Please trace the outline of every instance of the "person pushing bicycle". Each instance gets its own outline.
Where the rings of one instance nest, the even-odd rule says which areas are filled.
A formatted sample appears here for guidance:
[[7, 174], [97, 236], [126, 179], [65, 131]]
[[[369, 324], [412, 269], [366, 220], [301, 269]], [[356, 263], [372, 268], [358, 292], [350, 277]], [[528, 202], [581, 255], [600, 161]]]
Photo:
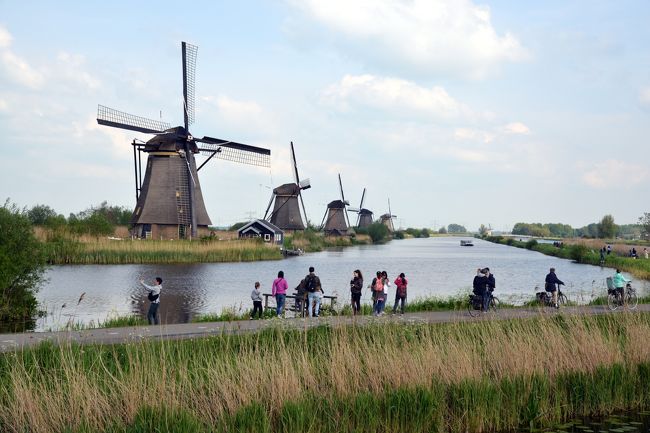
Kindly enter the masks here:
[[546, 276], [545, 281], [545, 291], [550, 292], [552, 295], [553, 304], [555, 308], [559, 308], [558, 300], [559, 286], [564, 284], [557, 276], [555, 273], [555, 268], [551, 267], [549, 272]]

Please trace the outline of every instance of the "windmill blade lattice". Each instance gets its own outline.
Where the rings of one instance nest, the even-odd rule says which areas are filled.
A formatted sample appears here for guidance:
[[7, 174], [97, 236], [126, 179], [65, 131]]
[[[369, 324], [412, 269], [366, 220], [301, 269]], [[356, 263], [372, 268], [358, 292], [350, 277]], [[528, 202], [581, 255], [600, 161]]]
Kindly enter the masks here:
[[102, 105], [98, 105], [97, 120], [99, 124], [128, 130], [152, 134], [159, 134], [172, 127], [170, 124], [134, 115], [110, 108]]
[[199, 151], [212, 154], [216, 151], [215, 158], [245, 164], [263, 167], [270, 167], [270, 150], [253, 146], [209, 137], [204, 137], [195, 141], [200, 142]]
[[198, 47], [182, 41], [183, 63], [183, 92], [184, 98], [185, 126], [187, 130], [189, 125], [194, 123], [195, 119], [195, 79], [196, 63]]

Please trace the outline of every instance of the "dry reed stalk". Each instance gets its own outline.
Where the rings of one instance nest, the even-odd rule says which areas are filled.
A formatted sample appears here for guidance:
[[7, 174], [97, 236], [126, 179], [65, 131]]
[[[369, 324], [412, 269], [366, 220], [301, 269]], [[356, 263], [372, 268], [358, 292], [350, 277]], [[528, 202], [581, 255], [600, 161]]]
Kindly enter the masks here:
[[[2, 394], [2, 400], [9, 403], [0, 408], [0, 420], [13, 431], [51, 431], [85, 423], [100, 430], [116, 419], [129, 424], [143, 406], [155, 406], [164, 399], [165, 408], [185, 409], [204, 421], [214, 423], [224, 414], [230, 414], [254, 402], [259, 402], [274, 414], [286, 403], [314, 394], [320, 398], [331, 399], [366, 392], [381, 393], [388, 389], [429, 385], [433, 383], [456, 384], [461, 382], [531, 376], [538, 373], [554, 376], [573, 371], [594, 372], [600, 367], [618, 364], [630, 366], [650, 361], [650, 349], [646, 343], [650, 336], [650, 323], [645, 315], [619, 314], [609, 320], [590, 317], [540, 317], [535, 320], [492, 321], [464, 324], [402, 326], [336, 327], [325, 341], [307, 338], [305, 343], [285, 342], [279, 329], [273, 337], [274, 345], [253, 339], [243, 340], [235, 347], [227, 337], [217, 353], [198, 343], [195, 348], [177, 352], [172, 342], [155, 345], [145, 343], [128, 347], [126, 367], [109, 373], [106, 366], [84, 364], [73, 349], [64, 346], [60, 348], [61, 367], [54, 371], [27, 370], [17, 356], [11, 371], [10, 388]], [[467, 418], [458, 422], [470, 425], [478, 421]]]

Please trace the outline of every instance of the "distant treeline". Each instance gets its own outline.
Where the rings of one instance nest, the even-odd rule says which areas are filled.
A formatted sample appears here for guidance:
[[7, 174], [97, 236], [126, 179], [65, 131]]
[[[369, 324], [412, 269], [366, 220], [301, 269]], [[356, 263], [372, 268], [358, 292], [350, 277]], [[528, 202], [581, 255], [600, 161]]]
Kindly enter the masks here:
[[116, 226], [121, 225], [129, 225], [133, 210], [125, 207], [110, 205], [105, 201], [98, 205], [90, 207], [77, 213], [71, 213], [67, 218], [63, 215], [58, 213], [50, 206], [38, 204], [29, 209], [24, 212], [34, 226], [42, 226], [55, 231], [66, 230], [73, 234], [81, 235], [86, 234], [96, 236], [105, 236], [113, 234]]
[[614, 219], [611, 215], [605, 215], [600, 222], [590, 224], [580, 228], [573, 228], [571, 225], [559, 223], [529, 223], [519, 222], [515, 224], [512, 230], [512, 234], [516, 235], [540, 237], [554, 237], [563, 238], [574, 237], [597, 238], [609, 239], [616, 238], [625, 238], [638, 239], [647, 236], [647, 228], [643, 223], [642, 218], [639, 219], [639, 224], [627, 224], [619, 225], [615, 224]]

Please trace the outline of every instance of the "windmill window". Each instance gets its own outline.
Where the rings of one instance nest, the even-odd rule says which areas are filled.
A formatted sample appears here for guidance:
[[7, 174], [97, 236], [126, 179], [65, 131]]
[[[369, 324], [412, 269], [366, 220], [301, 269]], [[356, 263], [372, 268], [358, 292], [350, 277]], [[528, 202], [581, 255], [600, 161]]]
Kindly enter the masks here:
[[266, 233], [265, 235], [264, 233], [264, 240], [266, 241], [270, 241], [270, 234]]

